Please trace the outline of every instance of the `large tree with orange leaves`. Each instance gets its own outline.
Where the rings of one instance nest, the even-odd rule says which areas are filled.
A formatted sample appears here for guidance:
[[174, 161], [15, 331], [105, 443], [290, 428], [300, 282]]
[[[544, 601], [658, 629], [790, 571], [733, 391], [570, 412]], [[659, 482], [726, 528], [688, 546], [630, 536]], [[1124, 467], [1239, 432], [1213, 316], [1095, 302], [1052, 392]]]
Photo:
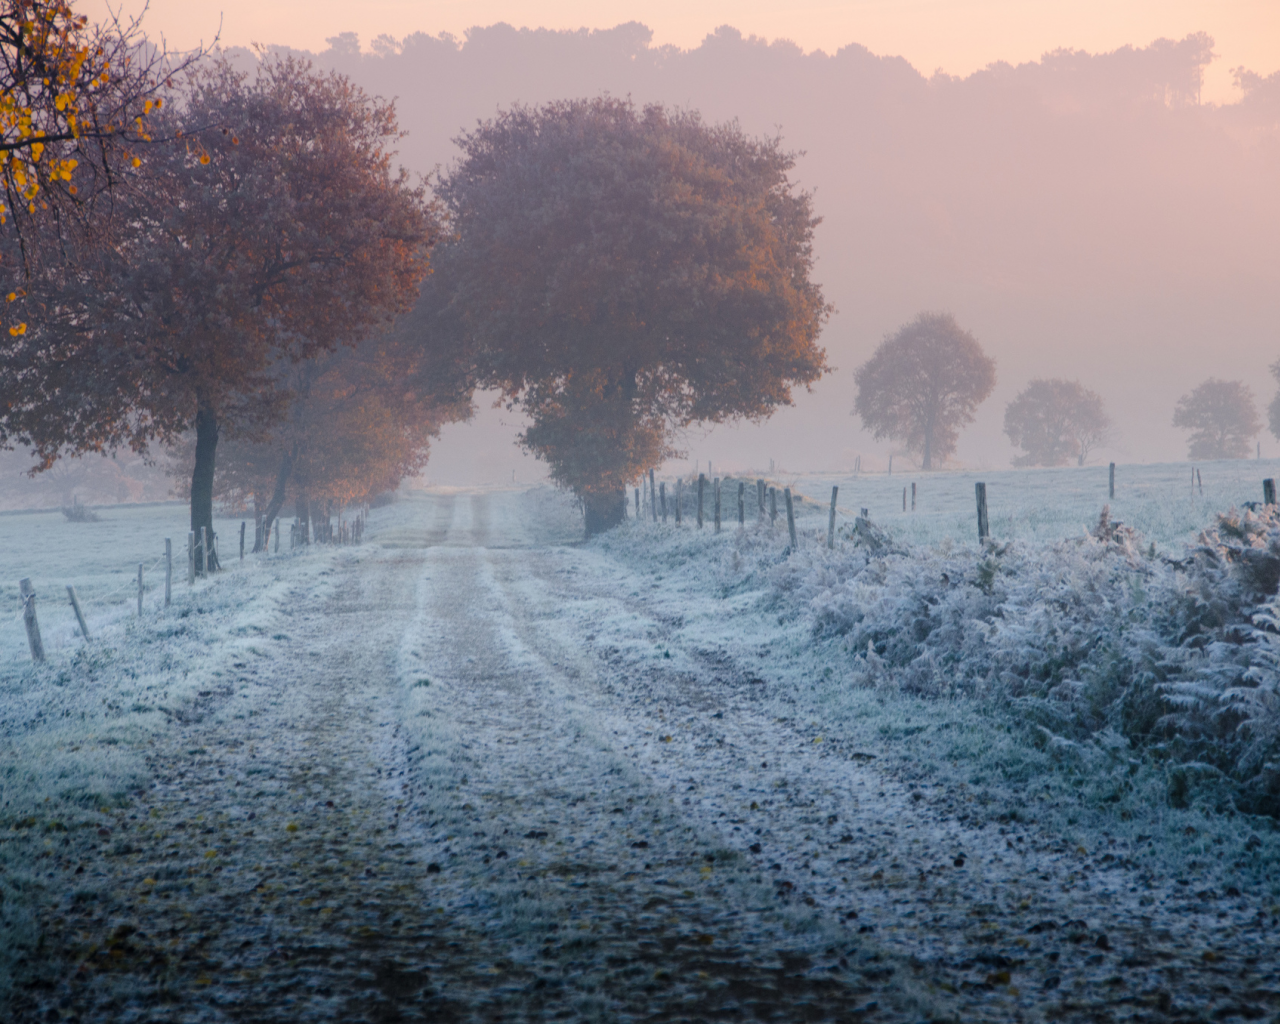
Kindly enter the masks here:
[[176, 60], [143, 38], [139, 21], [111, 17], [106, 24], [92, 25], [65, 0], [0, 0], [0, 286], [7, 299], [2, 323], [11, 338], [22, 336], [31, 320], [43, 317], [39, 301], [30, 301], [28, 282], [49, 264], [65, 267], [87, 242], [101, 234], [117, 207], [117, 200], [139, 182], [140, 152], [170, 140], [155, 128], [151, 114], [162, 109], [172, 76], [192, 67], [203, 53], [189, 53]]
[[252, 80], [217, 61], [190, 78], [183, 103], [153, 115], [159, 129], [190, 142], [147, 152], [142, 158], [152, 193], [130, 206], [130, 231], [114, 239], [109, 257], [96, 260], [91, 272], [62, 278], [49, 300], [50, 315], [24, 337], [27, 344], [11, 356], [18, 399], [4, 414], [3, 429], [48, 462], [60, 454], [172, 441], [192, 427], [196, 438], [191, 483], [191, 527], [212, 529], [213, 479], [220, 431], [251, 433], [277, 421], [288, 407], [287, 365], [359, 340], [386, 326], [416, 296], [432, 234], [432, 215], [423, 190], [394, 168], [391, 148], [398, 136], [393, 105], [367, 97], [342, 76], [317, 74], [295, 60], [267, 60]]
[[830, 311], [811, 276], [814, 217], [810, 194], [794, 189], [788, 177], [795, 160], [776, 140], [749, 139], [736, 124], [708, 126], [697, 115], [601, 97], [510, 110], [456, 140], [464, 156], [436, 189], [449, 216], [449, 233], [435, 253], [426, 296], [433, 312], [427, 335], [532, 417], [521, 441], [549, 465], [554, 479], [583, 498], [589, 534], [622, 521], [626, 484], [671, 453], [674, 431], [694, 423], [763, 418], [790, 401], [793, 386], [813, 383], [827, 368], [816, 339]]
[[224, 445], [214, 484], [215, 497], [230, 502], [251, 500], [265, 527], [264, 537], [291, 493], [297, 499], [298, 518], [307, 519], [313, 500], [342, 506], [391, 490], [426, 465], [431, 441], [445, 423], [467, 418], [471, 412], [470, 394], [465, 381], [424, 363], [424, 350], [410, 333], [411, 319], [389, 332], [283, 368], [287, 378], [280, 383], [290, 394], [288, 413], [269, 428], [252, 436], [233, 437]]

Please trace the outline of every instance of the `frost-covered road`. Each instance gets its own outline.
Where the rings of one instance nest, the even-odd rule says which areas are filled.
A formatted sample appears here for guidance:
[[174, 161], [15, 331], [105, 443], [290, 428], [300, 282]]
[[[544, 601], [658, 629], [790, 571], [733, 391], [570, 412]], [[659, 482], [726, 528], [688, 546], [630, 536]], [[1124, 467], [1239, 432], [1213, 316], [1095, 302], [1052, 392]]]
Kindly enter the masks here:
[[[823, 723], [806, 683], [820, 668], [803, 637], [763, 608], [758, 596], [689, 589], [687, 577], [601, 547], [563, 545], [570, 527], [558, 502], [502, 492], [433, 495], [361, 551], [340, 555], [284, 602], [269, 643], [227, 665], [220, 682], [187, 708], [173, 738], [150, 751], [151, 781], [113, 830], [65, 853], [44, 937], [48, 987], [31, 991], [19, 1019], [246, 1021], [363, 1020], [1108, 1020], [1254, 1016], [1275, 1000], [1274, 935], [1251, 901], [1198, 893], [1174, 879], [1138, 882], [1125, 845], [1074, 846], [1031, 826], [982, 822], [963, 786], [911, 784], [886, 769], [884, 744]], [[97, 879], [99, 897], [76, 897], [84, 874]]]

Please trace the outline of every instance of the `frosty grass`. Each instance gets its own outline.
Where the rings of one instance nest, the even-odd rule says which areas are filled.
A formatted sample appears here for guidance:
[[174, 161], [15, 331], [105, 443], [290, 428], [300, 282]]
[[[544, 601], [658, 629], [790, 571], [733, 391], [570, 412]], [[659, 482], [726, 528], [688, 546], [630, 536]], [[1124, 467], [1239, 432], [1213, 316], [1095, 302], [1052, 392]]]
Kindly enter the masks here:
[[[1204, 490], [1191, 490], [1188, 466], [1121, 467], [1111, 516], [1140, 533], [1110, 542], [1090, 536], [1106, 498], [1106, 468], [878, 477], [810, 476], [775, 480], [808, 496], [799, 506], [800, 550], [784, 558], [785, 526], [756, 521], [749, 485], [747, 529], [738, 530], [734, 497], [721, 534], [642, 518], [591, 543], [603, 560], [655, 581], [654, 596], [685, 631], [700, 630], [704, 649], [735, 652], [770, 676], [767, 696], [781, 716], [812, 721], [815, 738], [874, 754], [880, 767], [909, 786], [950, 786], [968, 793], [969, 817], [1030, 822], [1088, 850], [1119, 841], [1151, 877], [1191, 877], [1195, 887], [1244, 888], [1266, 907], [1280, 897], [1275, 819], [1251, 813], [1274, 761], [1274, 743], [1239, 771], [1174, 744], [1143, 741], [1125, 723], [1163, 721], [1164, 735], [1176, 735], [1178, 714], [1193, 745], [1218, 726], [1184, 717], [1215, 702], [1230, 683], [1209, 679], [1201, 696], [1158, 685], [1194, 680], [1203, 665], [1177, 661], [1177, 636], [1161, 634], [1164, 602], [1186, 589], [1169, 560], [1182, 560], [1217, 513], [1261, 498], [1261, 477], [1278, 475], [1275, 463], [1250, 462], [1201, 465]], [[226, 573], [187, 588], [184, 507], [104, 508], [97, 523], [71, 523], [55, 513], [0, 516], [0, 763], [0, 829], [55, 838], [59, 830], [95, 826], [147, 779], [146, 750], [172, 732], [184, 708], [238, 652], [267, 641], [277, 603], [290, 588], [321, 594], [331, 551], [236, 558], [237, 517], [218, 520]], [[5, 858], [30, 856], [29, 843], [0, 844], [0, 951], [33, 927]], [[18, 578], [34, 581], [48, 663], [32, 667], [18, 610]], [[987, 480], [996, 552], [975, 543], [972, 484]], [[408, 504], [375, 511], [372, 533], [390, 540], [415, 530]], [[1122, 707], [1145, 657], [1167, 674], [1143, 683], [1151, 708]], [[832, 483], [840, 485], [840, 539], [834, 552], [825, 551], [826, 505]], [[67, 582], [77, 587], [94, 639], [82, 642], [64, 594]], [[163, 537], [174, 541], [174, 606], [163, 610]], [[1233, 671], [1274, 692], [1276, 672], [1233, 662]], [[852, 521], [865, 506], [877, 531], [875, 545], [857, 537]], [[135, 618], [137, 564], [147, 568], [144, 616]], [[604, 621], [620, 645], [635, 646], [626, 623]], [[916, 512], [902, 513], [902, 489], [917, 481]]]

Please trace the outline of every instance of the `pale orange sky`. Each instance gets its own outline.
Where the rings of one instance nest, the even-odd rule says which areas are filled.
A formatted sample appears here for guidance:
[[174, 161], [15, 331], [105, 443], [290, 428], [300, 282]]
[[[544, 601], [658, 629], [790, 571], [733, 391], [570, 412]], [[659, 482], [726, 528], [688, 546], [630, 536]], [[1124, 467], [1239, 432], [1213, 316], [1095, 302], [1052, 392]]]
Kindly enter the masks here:
[[[720, 24], [731, 24], [746, 34], [790, 39], [805, 49], [832, 52], [855, 41], [882, 55], [901, 55], [926, 75], [937, 68], [962, 76], [998, 59], [1022, 63], [1058, 46], [1103, 52], [1127, 44], [1144, 45], [1159, 37], [1179, 38], [1202, 29], [1214, 36], [1218, 58], [1209, 70], [1202, 99], [1209, 103], [1237, 100], [1229, 69], [1241, 65], [1265, 75], [1280, 69], [1280, 0], [826, 0], [500, 0], [360, 0], [225, 0], [199, 4], [186, 0], [152, 0], [144, 23], [150, 35], [163, 34], [172, 47], [186, 48], [214, 38], [221, 18], [223, 45], [274, 43], [319, 51], [328, 37], [347, 30], [358, 33], [365, 48], [382, 32], [399, 38], [414, 32], [462, 34], [469, 27], [505, 21], [518, 27], [606, 28], [635, 19], [653, 30], [656, 42], [692, 48]], [[124, 0], [125, 13], [141, 11], [143, 0]], [[104, 0], [92, 0], [105, 12]], [[92, 3], [80, 8], [93, 14]]]

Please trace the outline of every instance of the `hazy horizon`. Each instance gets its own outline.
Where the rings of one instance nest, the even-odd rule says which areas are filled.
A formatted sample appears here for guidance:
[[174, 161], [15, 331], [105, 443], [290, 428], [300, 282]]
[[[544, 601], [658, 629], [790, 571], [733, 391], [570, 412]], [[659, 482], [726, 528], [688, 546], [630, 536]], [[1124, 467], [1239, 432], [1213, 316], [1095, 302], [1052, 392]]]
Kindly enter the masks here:
[[[1280, 356], [1280, 265], [1273, 242], [1280, 233], [1280, 199], [1273, 186], [1280, 163], [1280, 79], [1256, 80], [1247, 102], [1217, 107], [1197, 103], [1206, 42], [1196, 37], [1099, 54], [1057, 53], [1031, 64], [995, 66], [964, 78], [923, 75], [905, 61], [851, 44], [828, 56], [722, 29], [691, 51], [655, 45], [646, 26], [631, 24], [594, 32], [521, 31], [502, 25], [471, 31], [465, 40], [418, 35], [381, 42], [373, 55], [347, 34], [312, 59], [346, 73], [371, 92], [398, 98], [405, 165], [423, 174], [454, 159], [453, 136], [504, 106], [605, 92], [698, 109], [709, 122], [736, 119], [752, 134], [782, 133], [789, 147], [801, 151], [794, 180], [817, 193], [816, 277], [837, 309], [822, 338], [835, 372], [764, 424], [690, 431], [686, 443], [689, 463], [831, 469], [882, 464], [891, 448], [863, 433], [852, 416], [853, 372], [885, 335], [924, 309], [950, 310], [997, 360], [998, 387], [961, 438], [956, 461], [972, 467], [1007, 467], [1015, 452], [1002, 432], [1004, 407], [1029, 380], [1049, 375], [1078, 379], [1103, 395], [1116, 427], [1116, 441], [1098, 461], [1168, 461], [1186, 458], [1185, 436], [1169, 422], [1177, 399], [1209, 376], [1246, 380], [1263, 410], [1275, 390], [1266, 368]], [[516, 420], [481, 397], [475, 423], [448, 427], [434, 447], [427, 478], [443, 483], [538, 478], [542, 468], [512, 447]], [[1262, 434], [1263, 455], [1280, 453], [1280, 441]]]

